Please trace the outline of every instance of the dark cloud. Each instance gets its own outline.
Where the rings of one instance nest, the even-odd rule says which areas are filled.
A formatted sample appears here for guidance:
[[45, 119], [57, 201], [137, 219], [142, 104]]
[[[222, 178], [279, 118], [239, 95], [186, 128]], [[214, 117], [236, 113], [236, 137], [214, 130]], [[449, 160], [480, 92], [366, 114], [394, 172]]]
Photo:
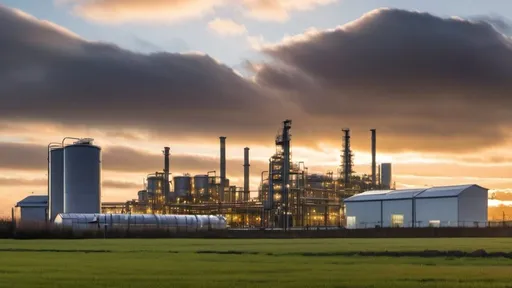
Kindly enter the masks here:
[[143, 187], [142, 182], [139, 184], [131, 182], [119, 181], [108, 180], [104, 180], [101, 185], [105, 188], [127, 189], [142, 189]]
[[[0, 186], [18, 187], [22, 186], [41, 187], [46, 187], [47, 183], [47, 179], [34, 179], [12, 178], [8, 178], [0, 177]], [[142, 188], [142, 182], [140, 184], [129, 182], [106, 180], [101, 183], [104, 188], [130, 189], [137, 189]]]
[[[489, 165], [494, 158], [481, 158], [470, 155], [455, 157], [453, 159], [460, 162], [448, 163], [442, 163], [451, 156], [445, 155], [439, 159], [440, 163], [393, 163], [393, 174], [418, 177], [458, 177], [485, 178], [498, 180], [512, 178], [512, 161], [505, 161], [509, 158], [496, 159], [501, 165]], [[127, 173], [140, 174], [140, 180], [148, 174], [163, 170], [163, 155], [148, 153], [120, 146], [106, 146], [102, 152], [102, 167], [105, 172]], [[0, 143], [0, 151], [5, 152], [0, 155], [0, 169], [24, 171], [31, 171], [39, 173], [46, 173], [46, 146], [31, 144], [21, 144]], [[194, 174], [205, 174], [209, 171], [216, 171], [219, 175], [219, 158], [194, 155], [171, 154], [170, 169], [174, 176], [186, 173]], [[243, 179], [243, 160], [227, 158], [227, 177]], [[259, 179], [262, 171], [268, 170], [268, 161], [251, 160], [251, 181]], [[336, 173], [338, 166], [321, 165], [311, 162], [306, 162], [309, 173], [324, 173], [330, 170]], [[370, 165], [358, 164], [353, 168], [358, 174], [370, 173]], [[123, 188], [123, 183], [112, 184], [111, 188]], [[105, 183], [113, 183], [104, 178]], [[141, 185], [135, 184], [134, 189]], [[293, 159], [298, 162], [303, 159]]]
[[272, 112], [274, 108], [266, 104], [268, 98], [260, 87], [239, 76], [230, 68], [221, 64], [207, 55], [162, 53], [144, 54], [134, 53], [106, 43], [88, 42], [55, 25], [40, 21], [7, 8], [0, 7], [0, 40], [2, 47], [0, 58], [0, 118], [7, 121], [17, 118], [33, 120], [50, 120], [70, 125], [80, 124], [151, 129], [177, 136], [216, 136], [236, 130], [232, 138], [252, 136], [251, 128], [257, 128], [261, 132], [263, 127], [273, 127], [273, 117], [261, 115], [262, 111]]
[[[102, 169], [108, 171], [130, 173], [141, 173], [142, 178], [148, 174], [163, 170], [164, 160], [163, 155], [153, 154], [142, 152], [134, 149], [118, 146], [110, 146], [104, 148], [102, 152]], [[26, 144], [0, 143], [0, 169], [22, 170], [29, 171], [45, 171], [47, 168], [47, 147], [35, 144]], [[193, 155], [171, 155], [170, 164], [171, 172], [175, 175], [180, 175], [184, 173], [201, 174], [205, 174], [209, 171], [217, 171], [219, 174], [219, 158]], [[243, 159], [227, 159], [227, 170], [228, 176], [239, 178], [243, 176]], [[251, 164], [252, 178], [268, 168], [268, 163], [260, 161], [252, 161]]]
[[31, 187], [38, 186], [43, 186], [47, 185], [47, 180], [45, 179], [33, 179], [13, 178], [8, 178], [0, 177], [0, 186], [12, 186], [16, 187], [21, 186], [33, 186]]
[[10, 143], [0, 143], [0, 164], [0, 169], [24, 170], [33, 171], [47, 170], [47, 147], [45, 146], [32, 144]]
[[478, 16], [470, 17], [471, 20], [485, 22], [491, 24], [495, 29], [504, 34], [508, 35], [512, 35], [512, 25], [510, 19], [503, 17], [499, 15], [480, 15]]
[[[113, 147], [105, 149], [103, 153], [103, 169], [112, 171], [135, 172], [143, 172], [152, 173], [163, 170], [164, 160], [163, 155], [150, 154], [125, 147]], [[184, 173], [188, 173], [197, 174], [195, 173], [205, 174], [209, 171], [217, 171], [217, 174], [220, 173], [219, 168], [220, 165], [219, 158], [193, 155], [171, 155], [170, 162], [170, 170], [175, 175], [180, 175]], [[239, 177], [243, 177], [243, 159], [227, 159], [227, 170], [228, 176]], [[264, 170], [268, 170], [268, 163], [260, 161], [251, 161], [251, 168], [253, 173], [259, 173]]]
[[84, 125], [113, 130], [129, 127], [148, 131], [153, 135], [184, 141], [214, 139], [221, 135], [229, 136], [230, 143], [273, 144], [273, 139], [281, 121], [287, 118], [293, 119], [293, 145], [341, 145], [341, 128], [350, 127], [354, 134], [352, 140], [354, 148], [369, 150], [369, 128], [378, 128], [378, 151], [472, 151], [504, 143], [512, 118], [510, 93], [512, 84], [512, 57], [510, 41], [484, 21], [471, 22], [455, 19], [442, 19], [429, 14], [385, 9], [372, 12], [354, 22], [330, 31], [321, 31], [305, 36], [299, 41], [286, 42], [264, 51], [274, 59], [257, 70], [255, 83], [239, 76], [232, 70], [206, 55], [161, 53], [147, 54], [134, 53], [106, 43], [89, 42], [51, 23], [40, 21], [10, 9], [0, 7], [0, 40], [2, 47], [0, 58], [0, 121], [49, 121], [67, 125]]
[[288, 95], [308, 114], [321, 116], [325, 123], [333, 122], [359, 129], [377, 128], [387, 136], [381, 143], [381, 147], [400, 150], [408, 147], [420, 150], [472, 150], [497, 144], [509, 136], [503, 128], [510, 128], [512, 99], [510, 95], [512, 88], [512, 58], [511, 41], [485, 22], [471, 22], [459, 19], [442, 19], [428, 14], [389, 9], [382, 9], [371, 12], [354, 22], [330, 31], [314, 32], [265, 49], [265, 53], [275, 59], [272, 63], [264, 65], [256, 76], [259, 84], [273, 87]]

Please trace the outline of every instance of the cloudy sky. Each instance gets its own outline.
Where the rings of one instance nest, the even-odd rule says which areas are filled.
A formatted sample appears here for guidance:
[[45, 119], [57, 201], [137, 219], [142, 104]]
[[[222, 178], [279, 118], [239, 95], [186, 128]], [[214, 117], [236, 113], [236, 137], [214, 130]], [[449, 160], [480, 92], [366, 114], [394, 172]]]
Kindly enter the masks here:
[[494, 190], [512, 191], [512, 44], [511, 36], [512, 1], [416, 0], [17, 0], [0, 0], [0, 215], [8, 215], [12, 206], [26, 195], [46, 193], [46, 145], [67, 136], [94, 138], [103, 148], [103, 201], [122, 201], [135, 198], [146, 174], [163, 169], [162, 146], [171, 146], [171, 170], [174, 175], [203, 173], [218, 169], [218, 136], [227, 136], [228, 175], [232, 182], [242, 185], [243, 147], [251, 147], [251, 190], [256, 191], [260, 174], [274, 150], [274, 138], [282, 120], [293, 119], [293, 160], [305, 162], [311, 172], [335, 171], [340, 162], [341, 128], [351, 128], [357, 173], [370, 172], [370, 128], [376, 128], [378, 136], [378, 162], [392, 162], [396, 187], [475, 183]]

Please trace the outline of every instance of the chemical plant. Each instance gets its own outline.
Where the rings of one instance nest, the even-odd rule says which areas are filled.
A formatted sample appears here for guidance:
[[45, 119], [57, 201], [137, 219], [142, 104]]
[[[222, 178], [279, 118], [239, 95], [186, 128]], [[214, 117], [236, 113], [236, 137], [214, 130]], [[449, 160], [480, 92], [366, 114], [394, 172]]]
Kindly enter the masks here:
[[[227, 177], [226, 164], [226, 137], [220, 137], [220, 156], [219, 171], [207, 171], [200, 175], [184, 175], [171, 177], [170, 166], [172, 160], [169, 147], [163, 147], [163, 170], [147, 175], [144, 189], [138, 192], [137, 199], [114, 203], [100, 203], [101, 195], [101, 148], [92, 144], [94, 139], [65, 137], [62, 142], [48, 144], [48, 207], [45, 211], [47, 221], [64, 224], [71, 219], [77, 223], [109, 223], [113, 225], [127, 220], [121, 215], [132, 215], [134, 221], [146, 219], [146, 224], [179, 222], [184, 219], [185, 226], [191, 225], [199, 229], [203, 227], [223, 227], [223, 223], [233, 227], [266, 227], [270, 228], [326, 226], [345, 226], [344, 205], [343, 199], [369, 190], [384, 189], [391, 189], [391, 164], [385, 162], [377, 167], [376, 156], [376, 129], [371, 130], [371, 146], [372, 156], [371, 175], [356, 175], [353, 169], [353, 153], [350, 146], [350, 129], [342, 129], [342, 162], [338, 171], [328, 171], [324, 174], [310, 174], [304, 162], [292, 160], [291, 134], [292, 120], [285, 120], [275, 139], [276, 153], [270, 157], [268, 171], [261, 171], [261, 178], [257, 197], [250, 198], [249, 179], [250, 172], [249, 147], [244, 148], [244, 177], [243, 188], [232, 185]], [[76, 140], [71, 144], [65, 144], [69, 140]], [[173, 216], [171, 218], [157, 215]]]
[[267, 171], [262, 171], [258, 197], [250, 199], [249, 180], [250, 169], [249, 148], [244, 148], [244, 183], [242, 188], [231, 185], [226, 173], [226, 137], [220, 137], [220, 175], [217, 176], [216, 171], [210, 171], [202, 175], [188, 175], [169, 177], [170, 147], [164, 147], [164, 170], [147, 176], [146, 189], [138, 191], [138, 199], [121, 203], [103, 203], [102, 213], [163, 214], [224, 215], [230, 227], [269, 227], [344, 226], [343, 199], [367, 190], [391, 188], [391, 163], [382, 163], [382, 177], [377, 173], [376, 152], [376, 129], [371, 129], [372, 165], [373, 174], [358, 176], [353, 170], [353, 153], [350, 146], [350, 129], [343, 129], [342, 166], [336, 173], [329, 171], [325, 174], [309, 174], [304, 162], [294, 162], [291, 156], [291, 120], [286, 120], [275, 139], [276, 151], [269, 159], [269, 167]]

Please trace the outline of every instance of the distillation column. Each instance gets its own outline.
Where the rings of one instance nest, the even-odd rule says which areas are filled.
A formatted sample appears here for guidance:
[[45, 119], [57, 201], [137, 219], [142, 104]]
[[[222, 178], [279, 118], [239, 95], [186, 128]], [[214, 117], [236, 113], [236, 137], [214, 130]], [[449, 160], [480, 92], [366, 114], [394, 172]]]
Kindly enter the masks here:
[[289, 218], [288, 214], [289, 206], [289, 191], [290, 169], [290, 138], [289, 130], [291, 129], [291, 125], [292, 121], [290, 120], [285, 120], [283, 123], [282, 144], [283, 150], [283, 168], [282, 166], [283, 172], [282, 177], [283, 177], [282, 181], [283, 185], [282, 184], [283, 197], [284, 209], [285, 215], [284, 228], [287, 229], [289, 225]]
[[170, 187], [169, 183], [170, 165], [170, 147], [164, 147], [164, 185], [163, 189], [166, 204], [170, 202]]
[[243, 199], [245, 202], [249, 201], [250, 196], [249, 198], [250, 193], [249, 188], [249, 171], [250, 167], [249, 160], [249, 147], [245, 147], [244, 150], [244, 194]]
[[353, 163], [352, 162], [352, 156], [353, 158], [352, 152], [350, 146], [350, 131], [347, 127], [347, 129], [341, 129], [344, 133], [343, 140], [343, 153], [342, 157], [343, 165], [342, 165], [344, 185], [345, 188], [350, 188], [350, 179], [353, 173], [352, 168]]

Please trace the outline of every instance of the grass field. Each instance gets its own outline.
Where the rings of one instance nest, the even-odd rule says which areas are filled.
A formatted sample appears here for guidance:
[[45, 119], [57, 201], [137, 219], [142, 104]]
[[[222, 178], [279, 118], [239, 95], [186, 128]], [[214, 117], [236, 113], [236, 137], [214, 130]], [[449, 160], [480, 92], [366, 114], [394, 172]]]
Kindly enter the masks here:
[[[448, 258], [340, 256], [334, 253], [348, 251], [421, 251], [426, 249], [471, 251], [478, 250], [512, 252], [512, 239], [501, 238], [487, 239], [445, 239], [313, 239], [267, 240], [147, 239], [101, 240], [0, 240], [0, 287], [146, 287], [512, 287], [512, 259], [500, 258]], [[219, 254], [224, 251], [240, 251], [248, 254]], [[319, 256], [303, 256], [305, 252], [325, 253]], [[200, 253], [206, 251], [216, 253]]]

